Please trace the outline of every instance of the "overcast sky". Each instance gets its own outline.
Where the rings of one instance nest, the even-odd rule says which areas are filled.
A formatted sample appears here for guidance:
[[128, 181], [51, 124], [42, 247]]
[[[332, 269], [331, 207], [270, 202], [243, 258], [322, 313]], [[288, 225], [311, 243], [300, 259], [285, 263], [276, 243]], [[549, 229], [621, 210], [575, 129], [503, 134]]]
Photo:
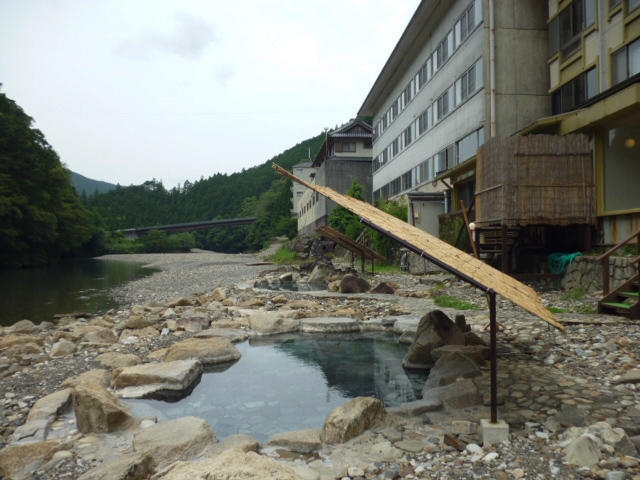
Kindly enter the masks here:
[[93, 0], [0, 0], [0, 81], [3, 93], [18, 103], [34, 120], [68, 168], [88, 177], [124, 185], [138, 184], [155, 177], [168, 188], [219, 172], [230, 173], [262, 163], [292, 145], [353, 118], [417, 6], [418, 0]]

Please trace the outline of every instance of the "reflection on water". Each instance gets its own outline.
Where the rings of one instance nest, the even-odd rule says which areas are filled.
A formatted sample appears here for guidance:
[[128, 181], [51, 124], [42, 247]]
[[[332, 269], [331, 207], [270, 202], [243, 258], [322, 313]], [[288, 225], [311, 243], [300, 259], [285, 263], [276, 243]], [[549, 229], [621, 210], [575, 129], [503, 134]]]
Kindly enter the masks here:
[[342, 334], [327, 336], [316, 335], [289, 337], [279, 343], [273, 339], [237, 345], [243, 358], [223, 372], [205, 374], [190, 396], [175, 403], [152, 400], [129, 400], [133, 413], [138, 416], [157, 416], [159, 421], [191, 415], [205, 418], [211, 425], [219, 438], [238, 433], [251, 434], [262, 443], [275, 433], [308, 428], [321, 428], [326, 418], [333, 409], [357, 396], [374, 396], [381, 399], [387, 407], [417, 399], [426, 378], [425, 374], [408, 374], [400, 365], [408, 347], [398, 343], [393, 336], [382, 334], [357, 335]]
[[81, 311], [93, 313], [101, 313], [117, 305], [108, 294], [108, 290], [125, 282], [151, 274], [154, 270], [144, 268], [138, 264], [122, 262], [85, 259], [66, 262], [55, 265], [33, 268], [0, 270], [0, 325], [9, 325], [21, 319], [28, 319], [35, 322], [50, 321], [54, 314]]

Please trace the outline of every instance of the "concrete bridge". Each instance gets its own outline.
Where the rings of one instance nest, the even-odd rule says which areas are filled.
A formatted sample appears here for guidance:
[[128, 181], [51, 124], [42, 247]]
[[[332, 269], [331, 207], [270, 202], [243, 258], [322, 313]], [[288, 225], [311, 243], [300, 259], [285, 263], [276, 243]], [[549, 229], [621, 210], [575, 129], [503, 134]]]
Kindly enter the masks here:
[[248, 225], [253, 223], [256, 221], [256, 217], [248, 217], [244, 218], [237, 218], [196, 222], [167, 225], [134, 228], [118, 230], [118, 232], [123, 233], [126, 238], [132, 239], [136, 239], [140, 236], [154, 230], [161, 230], [167, 232], [185, 232], [218, 227], [236, 225]]

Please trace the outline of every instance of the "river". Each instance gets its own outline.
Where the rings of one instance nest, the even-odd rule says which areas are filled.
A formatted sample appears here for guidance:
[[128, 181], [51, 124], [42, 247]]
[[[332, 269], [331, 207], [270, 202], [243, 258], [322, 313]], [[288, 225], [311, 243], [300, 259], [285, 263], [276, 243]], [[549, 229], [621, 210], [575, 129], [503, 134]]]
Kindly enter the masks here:
[[55, 314], [76, 312], [103, 313], [111, 308], [117, 307], [117, 303], [109, 294], [110, 289], [129, 281], [149, 275], [157, 270], [142, 267], [140, 264], [118, 261], [83, 259], [64, 262], [51, 266], [19, 269], [0, 270], [0, 325], [5, 326], [10, 325], [22, 319], [28, 319], [36, 323], [51, 321]]

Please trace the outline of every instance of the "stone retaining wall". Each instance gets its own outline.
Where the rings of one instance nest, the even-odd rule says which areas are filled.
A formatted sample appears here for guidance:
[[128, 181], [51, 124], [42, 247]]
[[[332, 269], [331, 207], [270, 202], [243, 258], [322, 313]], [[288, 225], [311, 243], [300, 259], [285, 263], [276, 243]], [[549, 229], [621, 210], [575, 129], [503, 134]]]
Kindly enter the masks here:
[[[599, 291], [603, 289], [602, 281], [602, 267], [601, 262], [596, 261], [597, 257], [581, 256], [576, 258], [568, 268], [562, 280], [562, 287], [567, 290], [573, 290], [581, 286], [588, 292]], [[613, 290], [633, 276], [637, 271], [637, 266], [631, 265], [629, 257], [610, 257], [609, 261], [610, 281], [610, 289]]]

